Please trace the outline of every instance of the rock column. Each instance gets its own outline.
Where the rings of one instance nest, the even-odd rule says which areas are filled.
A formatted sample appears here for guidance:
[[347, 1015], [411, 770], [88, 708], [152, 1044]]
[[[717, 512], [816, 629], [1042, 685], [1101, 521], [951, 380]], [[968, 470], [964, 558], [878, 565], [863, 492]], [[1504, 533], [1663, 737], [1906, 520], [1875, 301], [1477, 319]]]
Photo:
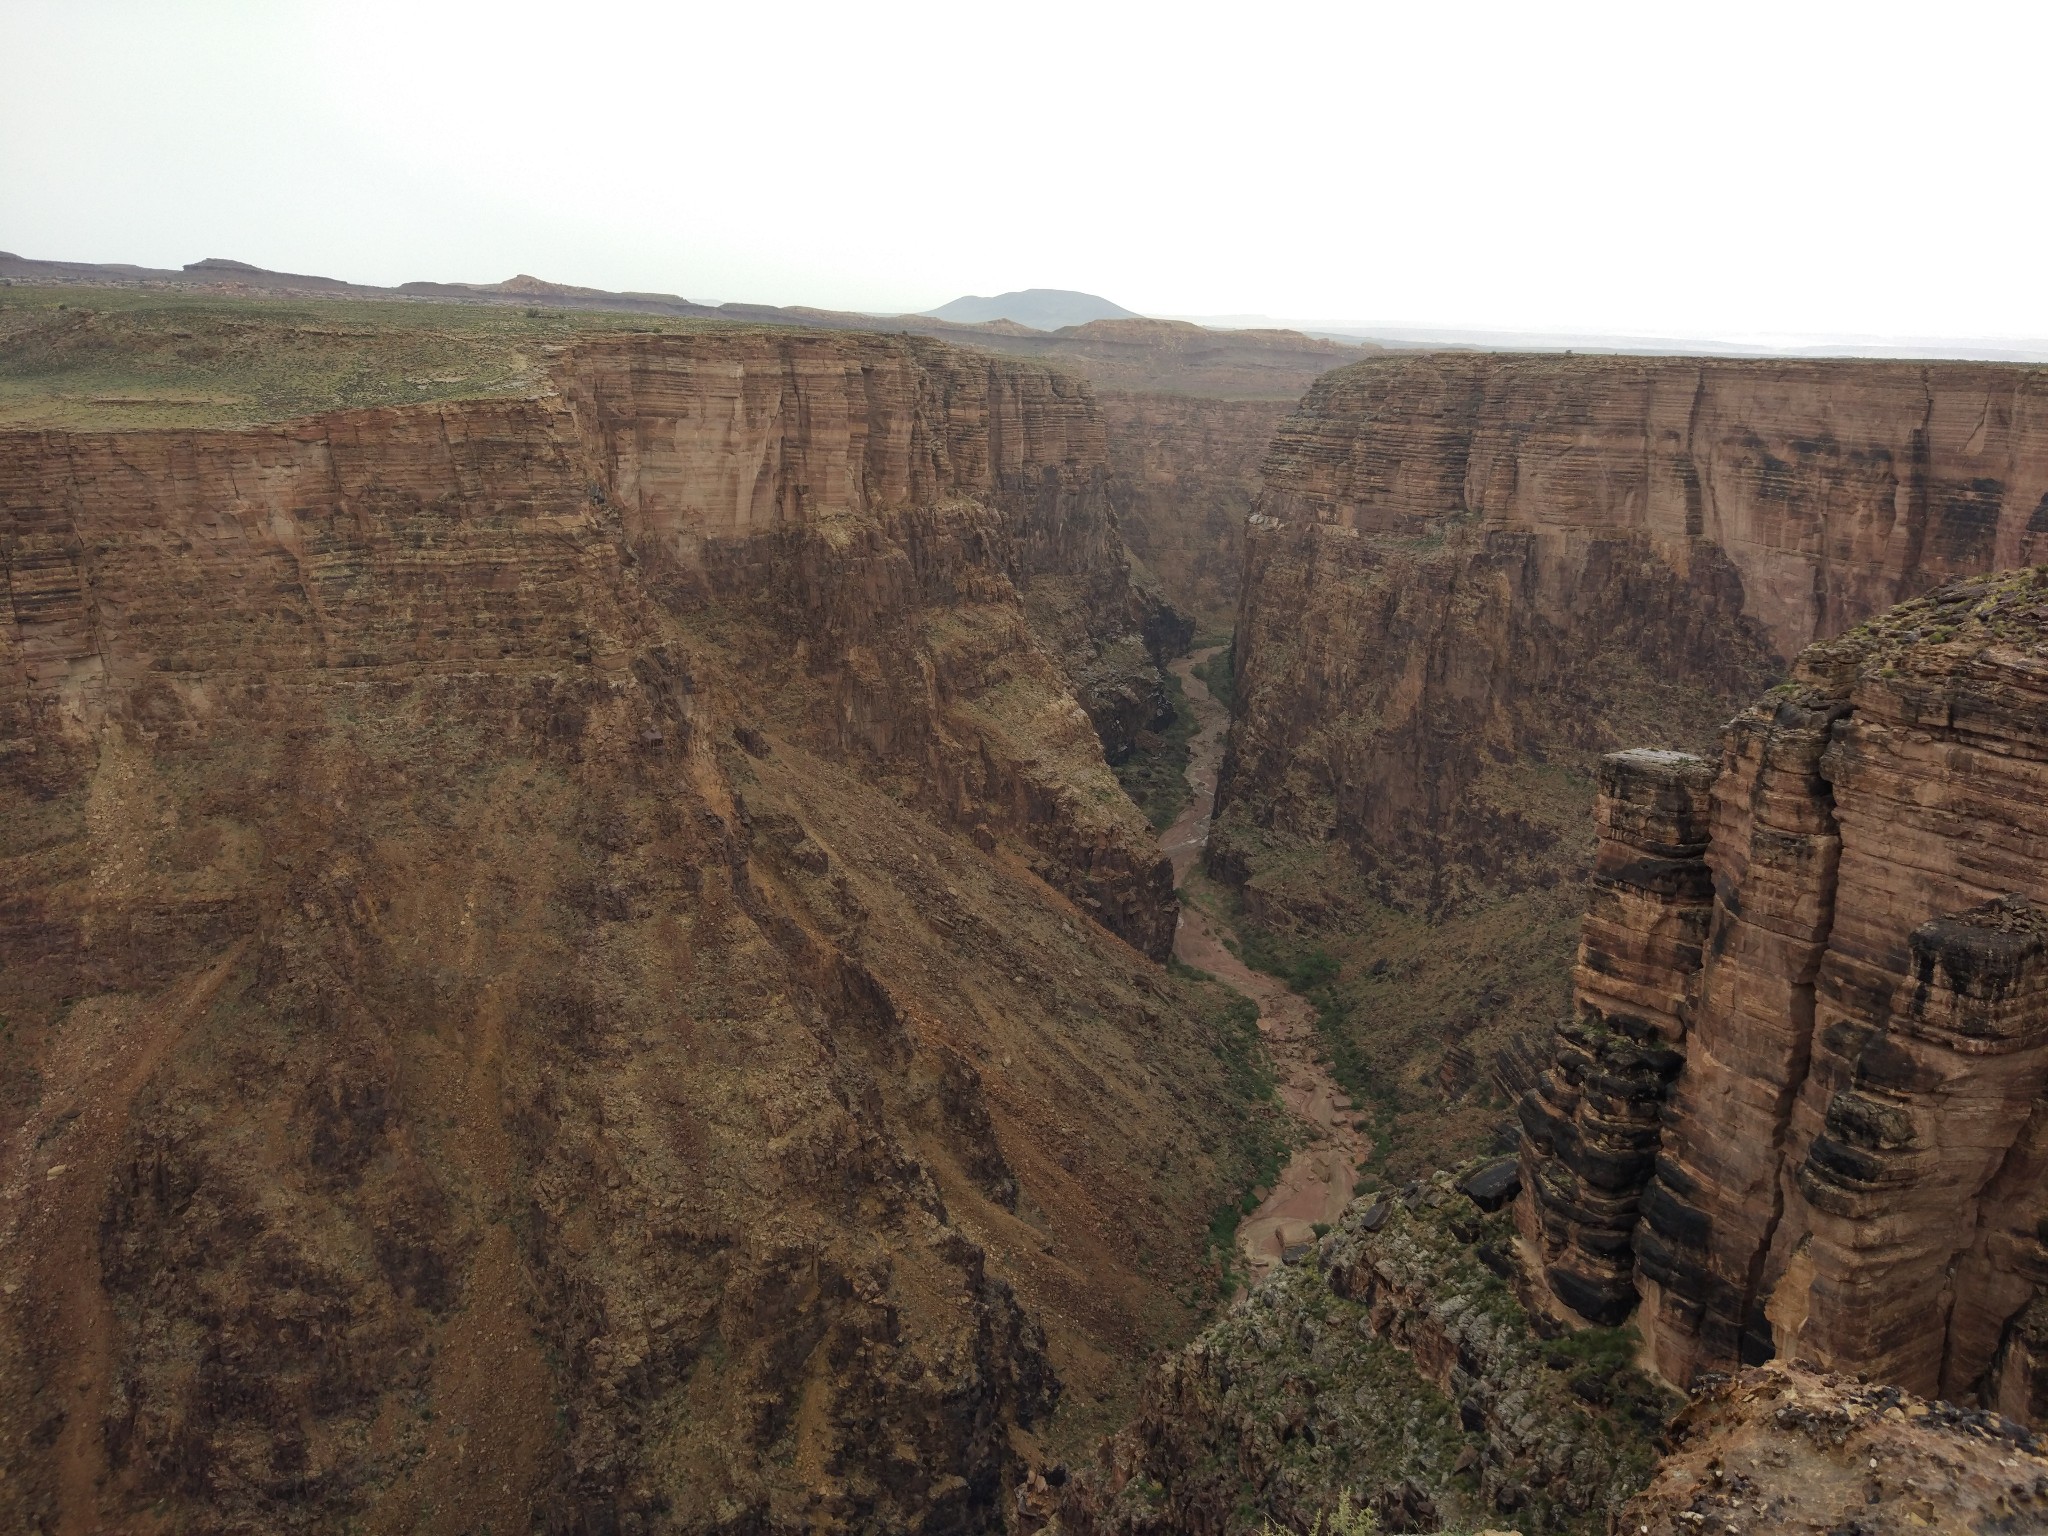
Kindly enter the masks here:
[[1714, 768], [1700, 758], [1677, 752], [1639, 750], [1610, 754], [1601, 762], [1595, 815], [1600, 840], [1574, 978], [1574, 1017], [1557, 1031], [1554, 1061], [1521, 1100], [1523, 1187], [1517, 1222], [1541, 1254], [1547, 1281], [1560, 1301], [1591, 1321], [1611, 1325], [1624, 1319], [1637, 1302], [1631, 1241], [1641, 1195], [1654, 1166], [1665, 1091], [1684, 1061], [1685, 1015], [1699, 966], [1713, 897], [1706, 862]]
[[1778, 1218], [1780, 1158], [1792, 1103], [1807, 1073], [1814, 1014], [1814, 984], [1829, 938], [1841, 841], [1820, 761], [1844, 702], [1823, 697], [1787, 697], [1755, 707], [1730, 724], [1716, 797], [1710, 862], [1716, 899], [1686, 1045], [1686, 1065], [1667, 1110], [1654, 1180], [1644, 1196], [1635, 1244], [1645, 1326], [1659, 1367], [1672, 1381], [1687, 1382], [1701, 1360], [1759, 1362], [1772, 1354], [1757, 1295], [1762, 1258]]

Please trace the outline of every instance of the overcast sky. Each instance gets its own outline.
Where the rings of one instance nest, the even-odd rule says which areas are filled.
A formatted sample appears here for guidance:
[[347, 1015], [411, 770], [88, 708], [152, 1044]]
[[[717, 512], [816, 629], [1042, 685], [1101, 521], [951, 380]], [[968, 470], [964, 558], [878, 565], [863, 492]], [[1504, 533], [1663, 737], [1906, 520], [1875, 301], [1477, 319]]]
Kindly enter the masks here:
[[694, 4], [233, 0], [0, 0], [0, 247], [26, 256], [175, 266], [209, 255], [372, 282], [500, 279], [521, 271], [574, 283], [725, 299], [901, 312], [1029, 285], [1086, 289], [1148, 314], [1269, 314], [1320, 321], [1713, 337], [1796, 335], [2048, 337], [2048, 118], [2042, 113], [2048, 6], [1836, 4], [1182, 4]]

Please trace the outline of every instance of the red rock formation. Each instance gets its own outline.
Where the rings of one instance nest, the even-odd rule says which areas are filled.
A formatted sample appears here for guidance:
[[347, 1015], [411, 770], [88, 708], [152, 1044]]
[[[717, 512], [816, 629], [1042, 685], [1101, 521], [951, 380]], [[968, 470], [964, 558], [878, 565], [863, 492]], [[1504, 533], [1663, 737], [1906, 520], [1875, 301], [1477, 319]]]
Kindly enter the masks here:
[[1105, 553], [1099, 436], [1085, 393], [1042, 371], [895, 340], [738, 334], [594, 344], [559, 357], [553, 396], [345, 413], [249, 430], [8, 434], [0, 449], [0, 962], [0, 1522], [11, 1529], [274, 1528], [290, 1520], [468, 1528], [982, 1528], [1061, 1374], [1105, 1391], [1104, 1362], [1159, 1325], [1165, 1285], [1192, 1280], [1232, 1108], [1191, 994], [1081, 915], [1156, 951], [1172, 934], [1171, 880], [1018, 596], [1042, 576], [1091, 590]]
[[[1174, 621], [1131, 587], [1129, 561], [1107, 501], [1102, 424], [1087, 387], [1054, 371], [1011, 364], [923, 342], [886, 342], [874, 337], [775, 337], [776, 368], [733, 371], [724, 340], [678, 341], [653, 356], [639, 337], [581, 342], [567, 389], [596, 434], [634, 544], [654, 548], [685, 572], [701, 568], [708, 547], [761, 534], [831, 529], [851, 516], [973, 495], [1003, 512], [998, 563], [1025, 596], [1039, 638], [1059, 659], [1113, 756], [1165, 709], [1158, 654]], [[856, 611], [871, 614], [875, 592], [854, 594]]]
[[1557, 1034], [1553, 1054], [1537, 1087], [1522, 1097], [1523, 1183], [1531, 1195], [1518, 1205], [1527, 1237], [1538, 1245], [1550, 1289], [1577, 1313], [1603, 1324], [1619, 1323], [1636, 1305], [1632, 1243], [1639, 1201], [1656, 1157], [1659, 1117], [1668, 1084], [1684, 1060], [1685, 1014], [1712, 905], [1705, 860], [1712, 767], [1690, 754], [1638, 750], [1603, 758], [1595, 818], [1600, 837], [1574, 981], [1575, 1015]]
[[1291, 408], [1291, 401], [1205, 399], [1185, 394], [1126, 394], [1102, 391], [1097, 396], [1104, 422], [1113, 501], [1124, 538], [1174, 605], [1199, 618], [1205, 628], [1228, 629], [1238, 608], [1245, 520], [1259, 492], [1259, 468], [1275, 430]]
[[1263, 834], [1341, 842], [1398, 903], [1433, 906], [1556, 874], [1578, 860], [1517, 789], [1488, 785], [1490, 762], [1573, 759], [1642, 737], [1644, 724], [1691, 738], [1805, 646], [1949, 575], [2023, 563], [2048, 545], [2048, 372], [1988, 365], [1435, 355], [1375, 359], [1323, 377], [1275, 440], [1250, 536], [1239, 638], [1239, 714], [1224, 797], [1223, 871], [1242, 875]]
[[[2047, 824], [2037, 790], [2048, 763], [2048, 576], [2039, 570], [1951, 584], [1804, 654], [1791, 681], [1728, 726], [1705, 859], [1715, 888], [1706, 946], [1676, 945], [1648, 969], [1648, 988], [1679, 1003], [1661, 1033], [1685, 1059], [1662, 1113], [1661, 1144], [1633, 1244], [1649, 1340], [1672, 1379], [1778, 1354], [1869, 1374], [1913, 1391], [2034, 1411], [2031, 1307], [2048, 1270], [2044, 1089], [2048, 1090]], [[1532, 1189], [1570, 1184], [1571, 1140], [1550, 1131], [1541, 1095], [1526, 1114]], [[1535, 1199], [1524, 1221], [1545, 1231], [1545, 1200]], [[1598, 916], [1588, 919], [1587, 950], [1606, 943]], [[1568, 1280], [1559, 1297], [1587, 1311]]]

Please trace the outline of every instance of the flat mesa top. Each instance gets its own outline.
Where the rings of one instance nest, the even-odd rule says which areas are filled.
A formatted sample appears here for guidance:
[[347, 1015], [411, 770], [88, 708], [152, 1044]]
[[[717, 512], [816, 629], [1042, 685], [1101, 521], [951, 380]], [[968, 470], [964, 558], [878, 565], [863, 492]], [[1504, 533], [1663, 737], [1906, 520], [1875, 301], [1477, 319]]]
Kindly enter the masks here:
[[594, 311], [347, 299], [281, 299], [19, 284], [0, 287], [0, 428], [107, 430], [236, 426], [285, 420], [330, 410], [531, 394], [544, 388], [548, 349], [597, 333], [683, 333], [734, 329], [730, 323]]

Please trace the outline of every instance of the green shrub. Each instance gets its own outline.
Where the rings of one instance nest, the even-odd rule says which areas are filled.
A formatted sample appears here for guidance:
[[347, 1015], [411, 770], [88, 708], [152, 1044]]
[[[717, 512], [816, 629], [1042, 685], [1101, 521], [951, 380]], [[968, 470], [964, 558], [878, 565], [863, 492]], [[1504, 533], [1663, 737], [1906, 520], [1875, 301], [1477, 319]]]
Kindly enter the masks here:
[[[1341, 1490], [1334, 1509], [1317, 1513], [1305, 1536], [1375, 1536], [1380, 1527], [1376, 1513], [1367, 1507], [1353, 1505], [1349, 1490]], [[1288, 1536], [1284, 1529], [1275, 1525], [1268, 1519], [1262, 1523], [1260, 1536]]]

